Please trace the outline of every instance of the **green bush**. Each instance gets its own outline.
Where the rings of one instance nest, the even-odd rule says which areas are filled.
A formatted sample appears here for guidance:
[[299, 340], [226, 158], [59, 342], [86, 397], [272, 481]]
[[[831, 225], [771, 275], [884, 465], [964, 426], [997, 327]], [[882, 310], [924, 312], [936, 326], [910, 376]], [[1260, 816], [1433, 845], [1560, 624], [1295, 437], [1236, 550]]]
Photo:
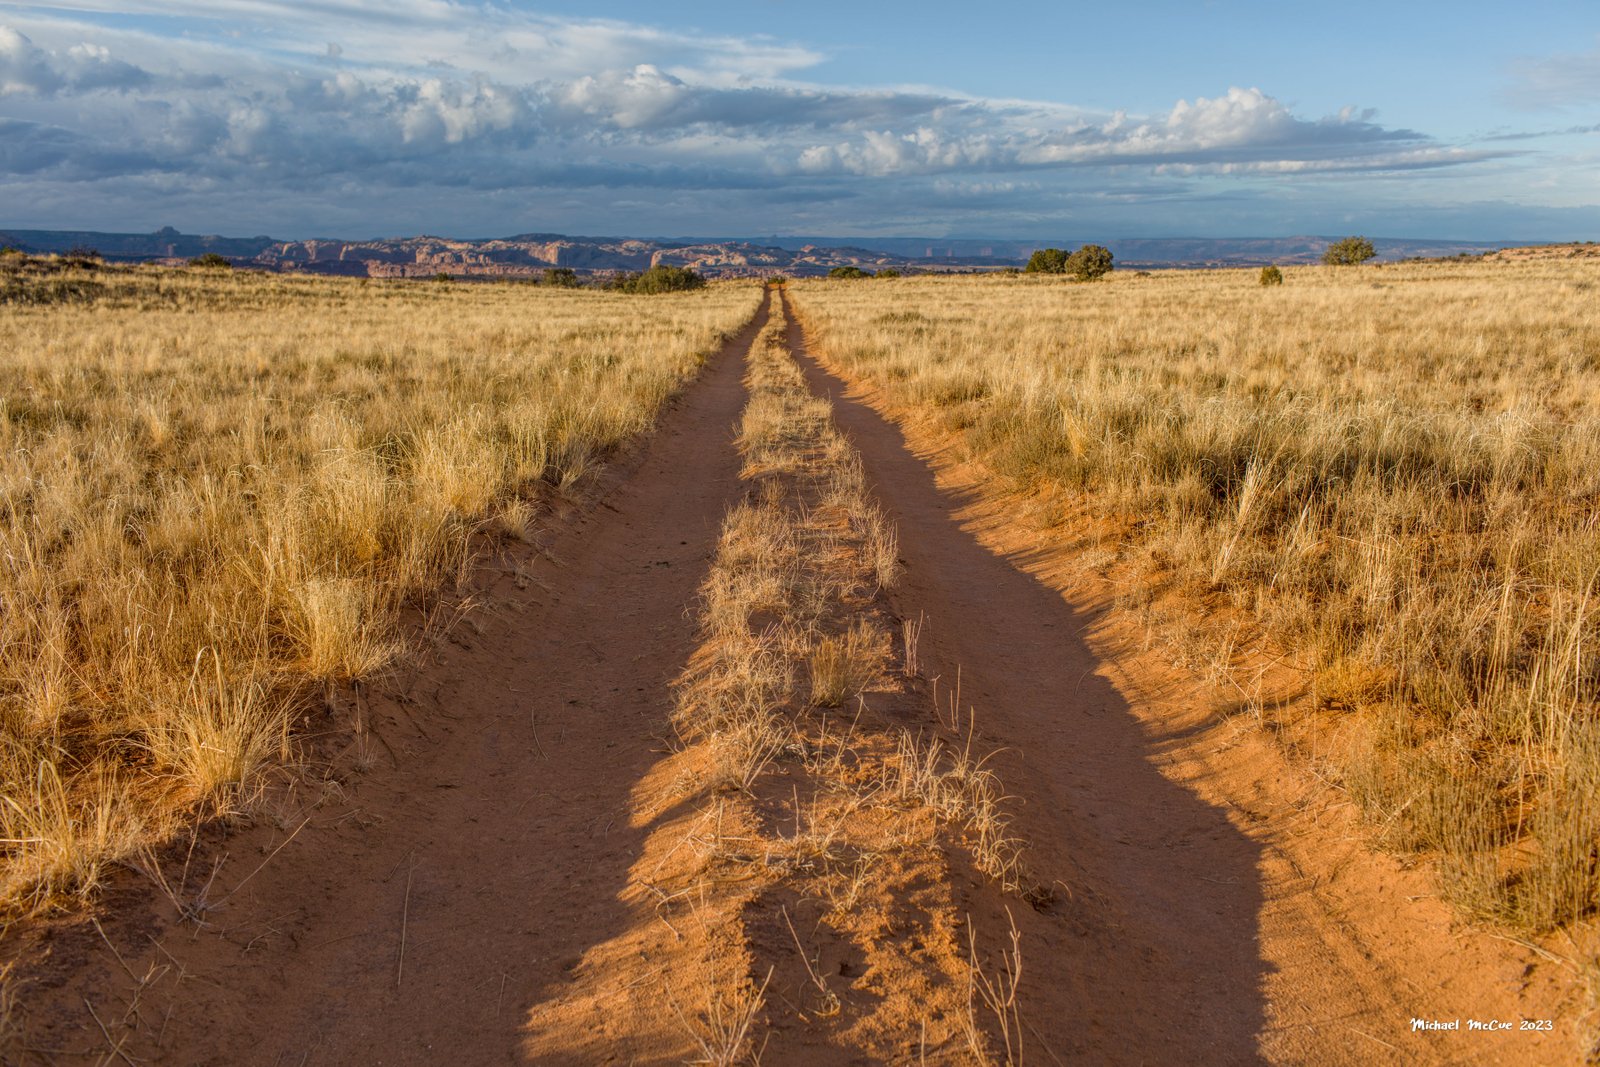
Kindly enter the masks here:
[[891, 267], [889, 268], [884, 268], [878, 271], [876, 276], [881, 279], [887, 279], [900, 278], [903, 274], [897, 269]]
[[777, 274], [766, 279], [764, 284], [776, 287], [780, 287], [786, 285], [789, 279], [785, 275]]
[[1350, 236], [1330, 244], [1323, 254], [1322, 263], [1330, 265], [1357, 265], [1374, 257], [1376, 253], [1373, 243], [1369, 239], [1359, 236]]
[[1284, 280], [1282, 272], [1278, 267], [1269, 265], [1262, 268], [1259, 275], [1259, 285], [1264, 286], [1273, 286], [1282, 285]]
[[225, 257], [212, 251], [192, 258], [188, 262], [188, 266], [212, 269], [232, 269], [232, 263]]
[[853, 265], [833, 267], [828, 273], [828, 277], [834, 279], [857, 279], [873, 277], [872, 273]]
[[1113, 268], [1113, 256], [1109, 249], [1099, 245], [1086, 244], [1067, 257], [1066, 270], [1080, 281], [1094, 280], [1110, 273]]
[[446, 272], [439, 272], [434, 277], [434, 281], [442, 283], [447, 283], [452, 281], [452, 276]]
[[704, 287], [707, 283], [705, 278], [691, 269], [677, 266], [657, 265], [637, 274], [622, 274], [612, 279], [608, 287], [621, 292], [646, 295], [694, 290]]
[[1043, 248], [1033, 252], [1024, 269], [1026, 273], [1036, 273], [1059, 274], [1065, 273], [1069, 256], [1064, 250], [1053, 248]]
[[568, 288], [578, 287], [581, 283], [574, 269], [563, 267], [553, 267], [545, 270], [542, 277], [542, 284], [555, 287]]

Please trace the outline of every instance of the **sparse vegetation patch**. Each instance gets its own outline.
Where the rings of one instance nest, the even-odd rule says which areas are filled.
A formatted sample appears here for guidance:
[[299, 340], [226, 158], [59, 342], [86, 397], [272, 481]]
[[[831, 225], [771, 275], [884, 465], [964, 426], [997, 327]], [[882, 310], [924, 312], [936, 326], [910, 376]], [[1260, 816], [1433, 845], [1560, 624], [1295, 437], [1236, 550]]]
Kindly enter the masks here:
[[[702, 592], [702, 644], [679, 683], [675, 725], [701, 770], [683, 786], [717, 807], [719, 822], [742, 828], [740, 838], [706, 846], [715, 861], [698, 890], [701, 909], [724, 909], [734, 899], [752, 949], [744, 972], [730, 974], [710, 999], [730, 1003], [756, 987], [767, 993], [766, 1013], [822, 1030], [843, 1045], [889, 1061], [908, 1040], [907, 1018], [923, 1020], [918, 1039], [940, 1051], [932, 1062], [996, 1062], [1016, 1045], [973, 991], [976, 947], [952, 936], [958, 919], [949, 897], [947, 866], [964, 856], [1003, 888], [1039, 902], [1049, 896], [1029, 872], [1023, 844], [1012, 829], [999, 782], [961, 737], [959, 701], [950, 700], [948, 728], [913, 732], [892, 724], [881, 709], [913, 692], [915, 650], [896, 656], [904, 630], [888, 613], [880, 595], [898, 576], [894, 533], [867, 493], [859, 457], [831, 425], [830, 404], [811, 395], [790, 355], [779, 319], [751, 350], [750, 387], [739, 443], [751, 492], [726, 516], [718, 554]], [[917, 987], [922, 1003], [879, 1006], [880, 994], [863, 996], [862, 983], [812, 967], [813, 944], [842, 944], [892, 1000]], [[791, 913], [800, 901], [821, 901], [822, 917], [798, 929]], [[921, 905], [909, 910], [897, 894], [917, 885]], [[754, 1046], [760, 1042], [749, 1026], [740, 1031]]]

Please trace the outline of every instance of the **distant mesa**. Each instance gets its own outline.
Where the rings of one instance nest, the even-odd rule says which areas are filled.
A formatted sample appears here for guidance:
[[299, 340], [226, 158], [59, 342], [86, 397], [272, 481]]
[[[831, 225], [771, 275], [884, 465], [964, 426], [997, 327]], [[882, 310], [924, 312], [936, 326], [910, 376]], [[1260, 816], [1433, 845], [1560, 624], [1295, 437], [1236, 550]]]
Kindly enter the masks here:
[[[236, 265], [267, 270], [394, 278], [433, 278], [444, 272], [459, 277], [533, 278], [554, 266], [601, 276], [665, 265], [691, 268], [708, 277], [768, 276], [825, 276], [833, 268], [853, 266], [868, 271], [980, 271], [1024, 264], [1036, 248], [1078, 246], [1082, 241], [1029, 241], [980, 239], [776, 237], [759, 239], [647, 239], [532, 233], [492, 239], [457, 239], [429, 236], [360, 241], [329, 238], [285, 241], [263, 236], [242, 238], [186, 234], [171, 226], [143, 234], [18, 229], [0, 232], [0, 243], [40, 254], [92, 247], [112, 261], [184, 260], [209, 253], [225, 256]], [[1311, 235], [1273, 238], [1183, 238], [1099, 240], [1113, 251], [1118, 268], [1242, 267], [1317, 263], [1330, 238]], [[1532, 242], [1473, 242], [1373, 238], [1381, 260], [1482, 254]]]

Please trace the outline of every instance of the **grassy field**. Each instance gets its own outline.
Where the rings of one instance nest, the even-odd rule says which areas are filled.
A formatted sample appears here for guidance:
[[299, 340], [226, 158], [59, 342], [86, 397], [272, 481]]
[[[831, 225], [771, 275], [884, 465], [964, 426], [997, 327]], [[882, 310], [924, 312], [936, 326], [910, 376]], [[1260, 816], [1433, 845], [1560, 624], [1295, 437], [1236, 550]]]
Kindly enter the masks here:
[[[803, 283], [791, 288], [821, 350], [844, 370], [884, 388], [890, 406], [935, 433], [954, 433], [968, 456], [1005, 478], [1041, 526], [1080, 546], [1083, 565], [1120, 581], [1123, 606], [1144, 613], [1152, 632], [1188, 635], [1174, 646], [1239, 689], [1245, 706], [1316, 749], [1389, 847], [1436, 856], [1447, 894], [1470, 913], [1529, 929], [1547, 928], [1595, 911], [1600, 884], [1600, 666], [1595, 598], [1600, 548], [1600, 267], [1583, 262], [1535, 261], [1288, 269], [1283, 287], [1261, 288], [1253, 271], [1122, 273], [1088, 284], [1024, 276]], [[1298, 665], [1304, 698], [1277, 706], [1258, 685], [1270, 660]]]
[[194, 814], [245, 804], [266, 770], [293, 755], [295, 718], [328, 686], [380, 672], [407, 649], [399, 611], [423, 604], [469, 566], [474, 536], [521, 537], [535, 517], [539, 495], [571, 491], [620, 443], [649, 429], [662, 404], [756, 305], [754, 285], [654, 298], [510, 285], [396, 284], [193, 270], [83, 270], [11, 256], [0, 262], [0, 907], [25, 910], [92, 889], [107, 861], [158, 840]]

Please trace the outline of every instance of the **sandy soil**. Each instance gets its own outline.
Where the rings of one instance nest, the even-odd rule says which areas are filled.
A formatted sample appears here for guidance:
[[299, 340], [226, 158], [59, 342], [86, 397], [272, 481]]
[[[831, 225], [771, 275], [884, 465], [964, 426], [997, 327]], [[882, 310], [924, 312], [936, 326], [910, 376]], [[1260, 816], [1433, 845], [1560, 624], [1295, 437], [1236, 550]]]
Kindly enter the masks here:
[[[482, 572], [481, 609], [456, 631], [398, 696], [369, 691], [364, 712], [374, 736], [372, 768], [344, 783], [329, 782], [313, 802], [285, 797], [283, 818], [202, 842], [190, 863], [184, 899], [191, 904], [205, 885], [204, 929], [184, 922], [147, 880], [129, 875], [105, 897], [101, 926], [66, 922], [31, 935], [35, 944], [5, 946], [26, 961], [20, 989], [26, 1043], [44, 1063], [101, 1059], [110, 1048], [88, 1006], [133, 1059], [191, 1064], [524, 1062], [532, 1008], [568, 983], [585, 950], [632, 920], [618, 895], [647, 831], [632, 822], [633, 790], [663, 750], [669, 686], [693, 644], [686, 614], [738, 480], [731, 430], [744, 399], [741, 356], [764, 321], [765, 309], [664, 418], [661, 429], [594, 513], [558, 529], [542, 551]], [[166, 877], [177, 887], [185, 855], [180, 849], [166, 863]]]
[[[1148, 650], [1136, 623], [1111, 609], [1112, 590], [1085, 586], [1065, 547], [1054, 546], [1016, 521], [1016, 508], [983, 472], [957, 462], [952, 441], [890, 420], [885, 399], [864, 383], [847, 381], [812, 355], [807, 361], [813, 388], [834, 400], [836, 421], [862, 452], [877, 492], [897, 524], [908, 576], [896, 599], [928, 614], [932, 655], [952, 675], [956, 665], [1010, 790], [1025, 802], [1019, 818], [1043, 869], [1059, 871], [1074, 904], [1053, 915], [1029, 915], [1023, 952], [1031, 967], [1025, 1012], [1057, 1055], [1107, 1062], [1572, 1063], [1585, 1002], [1569, 970], [1537, 953], [1460, 923], [1423, 873], [1365, 849], [1348, 805], [1285, 757], [1251, 721], [1220, 715], [1238, 696], [1209, 689]], [[1416, 1018], [1460, 1022], [1461, 1031], [1413, 1032]], [[1473, 1019], [1510, 1022], [1510, 1032], [1466, 1032]], [[1550, 1032], [1517, 1030], [1522, 1019], [1554, 1021]]]
[[[598, 507], [551, 527], [539, 548], [481, 570], [477, 610], [410, 676], [356, 693], [329, 733], [363, 722], [371, 740], [319, 762], [251, 825], [215, 826], [162, 858], [163, 893], [146, 871], [118, 877], [95, 916], [17, 927], [0, 936], [0, 958], [18, 962], [19, 1063], [680, 1063], [693, 1053], [676, 1019], [715, 962], [786, 950], [790, 932], [764, 917], [701, 909], [696, 929], [681, 928], [659, 898], [699, 821], [722, 812], [668, 801], [686, 755], [668, 742], [672, 684], [695, 652], [690, 608], [713, 555], [724, 511], [742, 493], [731, 427], [745, 399], [741, 358], [779, 302], [770, 302], [664, 418], [661, 431], [613, 473]], [[1084, 586], [1063, 552], [1026, 533], [980, 473], [954, 462], [945, 442], [903, 433], [870, 388], [844, 382], [806, 352], [801, 324], [790, 320], [788, 340], [863, 458], [882, 503], [897, 522], [906, 577], [889, 602], [901, 618], [924, 618], [923, 669], [970, 706], [1054, 902], [1034, 909], [951, 863], [938, 884], [878, 885], [879, 899], [954, 915], [998, 939], [1013, 917], [1020, 932], [1029, 1063], [1552, 1063], [1573, 1060], [1571, 1028], [1582, 1004], [1564, 971], [1522, 947], [1458, 925], [1421, 873], [1364, 850], [1349, 812], [1248, 722], [1217, 715], [1222, 699], [1144, 650], [1134, 624], [1110, 610], [1108, 592]], [[818, 1030], [771, 998], [767, 1063], [884, 1062]], [[1554, 1018], [1555, 1033], [1413, 1033], [1413, 1019]], [[917, 997], [874, 991], [871, 973], [853, 986], [881, 1029], [913, 1025]], [[843, 941], [816, 949], [827, 974], [860, 975], [861, 954]]]

